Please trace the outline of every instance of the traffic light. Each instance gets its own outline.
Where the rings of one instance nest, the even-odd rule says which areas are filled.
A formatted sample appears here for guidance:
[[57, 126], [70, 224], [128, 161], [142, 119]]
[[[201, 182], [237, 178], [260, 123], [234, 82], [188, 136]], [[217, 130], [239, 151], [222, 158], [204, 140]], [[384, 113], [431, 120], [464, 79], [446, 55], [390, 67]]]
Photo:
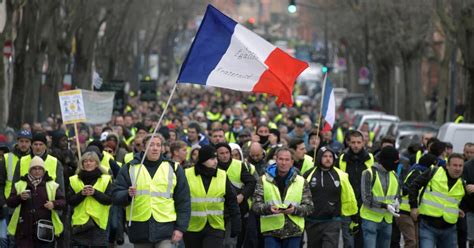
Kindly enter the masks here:
[[292, 14], [296, 12], [297, 11], [296, 4], [296, 0], [289, 0], [288, 11], [288, 12]]
[[322, 69], [322, 73], [325, 74], [328, 72], [328, 67], [324, 65], [323, 65]]

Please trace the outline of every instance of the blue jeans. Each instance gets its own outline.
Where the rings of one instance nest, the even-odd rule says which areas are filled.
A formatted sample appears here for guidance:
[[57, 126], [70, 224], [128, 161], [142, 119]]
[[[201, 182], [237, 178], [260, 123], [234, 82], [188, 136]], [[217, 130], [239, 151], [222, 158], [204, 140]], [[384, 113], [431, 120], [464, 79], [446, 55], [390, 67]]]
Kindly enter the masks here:
[[264, 239], [264, 247], [267, 248], [296, 248], [300, 247], [301, 243], [301, 237], [294, 237], [283, 239], [278, 238], [270, 236], [265, 236]]
[[364, 219], [362, 219], [363, 241], [365, 248], [382, 247], [390, 247], [391, 236], [392, 232], [392, 224], [387, 223], [383, 220], [379, 223], [378, 223]]
[[422, 220], [420, 222], [419, 234], [420, 242], [420, 248], [430, 248], [434, 247], [441, 248], [446, 248], [457, 247], [457, 234], [456, 225], [445, 229], [440, 229], [432, 227]]

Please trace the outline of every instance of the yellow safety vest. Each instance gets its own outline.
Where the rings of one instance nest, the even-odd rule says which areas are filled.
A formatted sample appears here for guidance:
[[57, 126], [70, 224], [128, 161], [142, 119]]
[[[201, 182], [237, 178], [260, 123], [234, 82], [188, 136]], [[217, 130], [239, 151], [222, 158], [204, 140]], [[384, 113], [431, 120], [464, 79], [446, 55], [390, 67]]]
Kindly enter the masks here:
[[[49, 176], [55, 181], [57, 176], [56, 174], [57, 166], [57, 159], [54, 157], [48, 154], [44, 163], [45, 170], [47, 171]], [[23, 156], [20, 160], [20, 176], [24, 176], [24, 175], [28, 174], [29, 169], [32, 158], [30, 155], [25, 155], [27, 156]]]
[[[278, 188], [272, 181], [275, 179], [271, 178], [267, 178], [265, 174], [262, 178], [264, 195], [264, 203], [270, 205], [285, 208], [291, 204], [293, 206], [297, 206], [301, 204], [302, 197], [304, 186], [304, 178], [298, 175], [296, 177], [290, 184], [287, 190], [286, 195], [283, 202]], [[280, 214], [263, 215], [259, 217], [261, 222], [260, 228], [262, 233], [281, 229], [284, 227], [285, 219], [285, 214], [280, 213]], [[304, 218], [299, 216], [293, 215], [287, 215], [291, 221], [292, 221], [300, 228], [300, 232], [304, 230]]]
[[[341, 186], [341, 215], [344, 216], [350, 216], [355, 215], [358, 211], [357, 205], [357, 201], [355, 197], [355, 194], [349, 180], [348, 175], [348, 174], [339, 169], [335, 167], [333, 167], [336, 172], [337, 172]], [[317, 167], [314, 167], [306, 179], [308, 183], [310, 182], [313, 175], [317, 169]]]
[[[7, 229], [9, 234], [14, 236], [17, 228], [20, 216], [21, 203], [14, 211], [11, 219]], [[63, 231], [63, 225], [55, 209], [51, 210], [51, 220], [53, 224], [55, 236], [59, 236]], [[56, 197], [56, 192], [59, 186], [60, 185], [53, 181], [47, 181], [46, 184], [47, 195], [49, 201], [54, 201]], [[15, 188], [18, 195], [26, 189], [27, 185], [26, 181], [21, 180], [15, 183]]]
[[416, 154], [416, 163], [419, 163], [420, 158], [423, 156], [423, 152], [420, 150], [418, 150]]
[[[405, 211], [410, 212], [411, 209], [409, 203], [409, 195], [407, 194], [408, 195], [403, 195], [402, 198], [400, 206], [400, 210], [401, 210]], [[413, 170], [409, 172], [409, 173], [406, 177], [403, 183], [404, 184], [406, 184], [407, 181], [410, 177], [414, 171], [415, 170]], [[421, 188], [420, 191], [421, 193]]]
[[105, 168], [108, 172], [110, 169], [110, 159], [114, 160], [113, 156], [109, 153], [105, 151], [102, 152], [103, 156], [101, 162], [101, 166]]
[[[342, 171], [346, 172], [347, 163], [343, 159], [345, 154], [343, 153], [340, 158], [339, 161], [339, 167]], [[374, 161], [374, 155], [373, 157], [372, 153], [369, 153], [370, 158], [369, 159], [365, 161], [365, 164], [367, 169], [371, 167], [373, 165]]]
[[338, 127], [336, 131], [336, 139], [339, 143], [344, 144], [344, 134], [341, 127]]
[[194, 166], [185, 170], [186, 177], [189, 185], [191, 198], [191, 216], [189, 224], [188, 231], [193, 232], [197, 232], [202, 231], [208, 221], [212, 228], [220, 230], [225, 230], [224, 217], [224, 206], [226, 190], [226, 171], [217, 168], [217, 175], [211, 179], [211, 182], [207, 191], [207, 193], [202, 181], [201, 175], [196, 175]]
[[243, 186], [243, 182], [242, 184], [241, 177], [242, 163], [240, 160], [232, 159], [232, 161], [228, 168], [226, 172], [229, 179], [229, 180], [233, 186], [239, 189], [241, 189]]
[[[399, 188], [398, 179], [394, 171], [389, 171], [390, 178], [388, 184], [388, 188], [386, 193], [383, 192], [383, 190], [378, 171], [373, 176], [372, 168], [364, 170], [370, 173], [371, 177], [375, 176], [375, 181], [372, 187], [372, 196], [374, 200], [382, 203], [389, 204], [393, 204]], [[383, 220], [388, 223], [391, 224], [393, 220], [393, 216], [387, 209], [383, 208], [373, 208], [362, 204], [360, 211], [360, 217], [367, 220], [379, 223]]]
[[4, 193], [6, 199], [10, 196], [12, 186], [13, 178], [14, 172], [15, 174], [16, 164], [17, 164], [19, 159], [17, 155], [15, 155], [12, 151], [4, 155], [4, 160], [6, 168], [6, 175], [5, 186]]
[[225, 133], [225, 137], [227, 141], [227, 143], [236, 143], [236, 140], [235, 133], [231, 131], [229, 131]]
[[[101, 229], [106, 230], [108, 220], [110, 205], [104, 205], [98, 202], [94, 197], [90, 196], [86, 196], [82, 202], [74, 208], [72, 218], [72, 226], [84, 225], [91, 218]], [[103, 174], [96, 182], [93, 186], [94, 189], [100, 192], [104, 193], [112, 179], [110, 175]], [[70, 183], [71, 187], [75, 193], [81, 192], [84, 187], [84, 182], [77, 176], [79, 175], [75, 175], [70, 177]]]
[[221, 113], [212, 113], [211, 111], [207, 111], [206, 114], [207, 119], [210, 121], [218, 121], [221, 117]]
[[464, 186], [461, 178], [460, 177], [450, 189], [448, 189], [448, 178], [445, 169], [439, 168], [426, 186], [420, 203], [419, 210], [420, 214], [433, 217], [442, 217], [447, 223], [454, 224], [457, 222], [459, 213], [459, 205], [461, 200], [465, 194]]
[[301, 175], [302, 175], [307, 171], [308, 171], [314, 167], [314, 162], [312, 157], [308, 155], [305, 154], [304, 157], [304, 159], [301, 171]]
[[134, 156], [134, 152], [131, 152], [127, 153], [124, 157], [124, 163], [126, 164], [133, 160]]
[[[150, 175], [144, 165], [130, 165], [129, 172], [132, 183], [136, 181], [137, 194], [134, 201], [132, 221], [145, 222], [149, 220], [152, 216], [158, 222], [172, 222], [176, 220], [176, 214], [173, 196], [174, 189], [177, 182], [176, 174], [173, 172], [177, 169], [178, 164], [174, 162], [174, 166], [167, 161], [163, 161], [159, 166], [153, 178]], [[129, 205], [126, 209], [126, 217], [129, 222], [130, 219], [130, 214], [131, 206]], [[137, 173], [140, 170], [140, 174]], [[139, 168], [142, 166], [141, 170]]]

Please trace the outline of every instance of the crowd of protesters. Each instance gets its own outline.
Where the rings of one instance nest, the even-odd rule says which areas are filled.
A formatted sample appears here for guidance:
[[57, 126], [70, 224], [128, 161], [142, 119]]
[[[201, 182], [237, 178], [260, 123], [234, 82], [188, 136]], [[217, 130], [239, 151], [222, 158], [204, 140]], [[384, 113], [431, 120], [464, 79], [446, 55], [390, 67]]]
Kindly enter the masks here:
[[137, 247], [298, 247], [305, 241], [309, 247], [339, 247], [339, 232], [342, 232], [344, 247], [399, 247], [401, 238], [405, 247], [465, 247], [470, 224], [472, 203], [469, 194], [474, 191], [474, 180], [471, 172], [474, 161], [474, 144], [467, 142], [463, 154], [452, 153], [448, 144], [438, 140], [429, 133], [424, 135], [421, 144], [415, 144], [405, 151], [396, 151], [394, 138], [387, 136], [375, 141], [369, 129], [351, 130], [345, 121], [332, 130], [320, 130], [317, 118], [318, 102], [296, 102], [293, 107], [277, 106], [271, 97], [216, 89], [205, 89], [192, 86], [179, 86], [160, 126], [155, 130], [170, 90], [170, 85], [163, 85], [156, 102], [141, 102], [138, 96], [131, 96], [123, 113], [115, 112], [110, 122], [98, 125], [80, 124], [76, 135], [72, 126], [62, 124], [60, 116], [51, 115], [42, 123], [24, 123], [19, 130], [8, 129], [0, 137], [0, 151], [4, 153], [0, 165], [0, 203], [4, 206], [0, 226], [1, 247], [107, 247], [123, 244], [125, 236]]

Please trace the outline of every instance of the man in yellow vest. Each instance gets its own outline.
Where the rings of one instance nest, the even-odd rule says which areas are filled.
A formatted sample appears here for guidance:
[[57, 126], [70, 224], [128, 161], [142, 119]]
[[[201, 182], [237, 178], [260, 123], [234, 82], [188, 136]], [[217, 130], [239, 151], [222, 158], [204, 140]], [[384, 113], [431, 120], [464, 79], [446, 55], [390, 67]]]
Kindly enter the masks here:
[[335, 248], [339, 247], [339, 234], [341, 230], [341, 226], [342, 216], [350, 216], [354, 215], [358, 212], [357, 203], [353, 190], [348, 178], [347, 174], [334, 166], [337, 157], [334, 151], [327, 147], [322, 147], [317, 154], [316, 162], [316, 166], [312, 169], [305, 173], [304, 177], [309, 184], [313, 200], [314, 210], [312, 214], [305, 218], [306, 222], [306, 229], [308, 240], [308, 247], [331, 247]]
[[[358, 207], [362, 206], [361, 187], [361, 182], [362, 172], [373, 165], [374, 161], [374, 156], [364, 148], [363, 134], [359, 131], [355, 130], [351, 130], [348, 132], [349, 142], [349, 149], [343, 153], [341, 155], [339, 159], [339, 168], [343, 171], [347, 173], [356, 197], [358, 203]], [[343, 239], [345, 244], [350, 244], [350, 246], [358, 247], [362, 247], [363, 243], [363, 237], [359, 231], [353, 238], [350, 233], [351, 218], [344, 218], [343, 223]], [[356, 216], [354, 224], [358, 224], [359, 220]]]
[[188, 248], [224, 247], [225, 224], [224, 219], [224, 212], [230, 216], [231, 223], [231, 237], [236, 237], [241, 229], [240, 216], [240, 211], [237, 202], [235, 193], [225, 171], [217, 168], [217, 157], [216, 150], [213, 146], [205, 145], [199, 151], [199, 159], [195, 165], [185, 170], [186, 177], [191, 190], [191, 217], [188, 229], [184, 236], [185, 246]]
[[[459, 207], [461, 200], [464, 196], [466, 191], [470, 194], [474, 193], [473, 187], [468, 185], [465, 190], [464, 180], [462, 179], [464, 164], [463, 155], [456, 153], [449, 155], [447, 166], [433, 167], [416, 178], [410, 187], [409, 200], [411, 211], [411, 215], [414, 220], [419, 222], [419, 229], [420, 247], [457, 247], [458, 244], [457, 239], [456, 224], [459, 217], [464, 218], [464, 213]], [[418, 192], [420, 189], [423, 189], [419, 196]], [[421, 198], [420, 202], [417, 201]]]
[[435, 134], [431, 132], [427, 132], [422, 134], [422, 139], [421, 137], [422, 144], [420, 145], [422, 145], [421, 149], [417, 151], [415, 159], [415, 162], [418, 163], [421, 156], [429, 152], [429, 142], [430, 144], [433, 140], [431, 139], [435, 138]]
[[260, 231], [264, 237], [264, 247], [280, 247], [285, 248], [300, 247], [302, 234], [305, 227], [305, 223], [304, 218], [312, 213], [313, 209], [313, 203], [309, 186], [305, 179], [299, 175], [294, 167], [293, 150], [283, 147], [276, 151], [276, 163], [268, 167], [264, 176], [262, 176], [258, 183], [253, 197], [254, 201], [252, 209], [256, 214], [260, 215]]
[[210, 140], [210, 144], [214, 146], [219, 143], [224, 143], [226, 142], [225, 133], [224, 129], [220, 128], [216, 128], [211, 131]]
[[314, 167], [314, 164], [312, 156], [306, 155], [307, 150], [306, 149], [304, 141], [301, 139], [292, 139], [289, 144], [289, 148], [294, 150], [294, 167], [298, 169], [301, 175], [308, 171]]
[[17, 182], [21, 176], [25, 176], [28, 172], [29, 166], [31, 160], [34, 156], [38, 156], [43, 160], [45, 164], [44, 166], [49, 175], [55, 182], [59, 184], [59, 189], [65, 194], [65, 189], [63, 167], [61, 163], [55, 157], [48, 154], [47, 149], [47, 141], [45, 133], [37, 133], [33, 135], [32, 139], [31, 154], [23, 157], [18, 161], [16, 166], [13, 178], [13, 182]]
[[27, 130], [21, 130], [18, 134], [17, 138], [17, 142], [14, 147], [12, 151], [4, 155], [3, 159], [0, 162], [0, 192], [4, 192], [0, 196], [0, 203], [2, 207], [7, 199], [10, 195], [11, 190], [13, 185], [13, 178], [15, 169], [17, 164], [21, 157], [25, 156], [30, 154], [30, 151], [32, 136], [31, 132]]
[[149, 149], [144, 156], [146, 156], [143, 164], [140, 164], [142, 157], [133, 160], [122, 167], [115, 181], [113, 192], [113, 203], [119, 205], [126, 207], [126, 219], [131, 222], [128, 233], [130, 242], [134, 243], [134, 247], [153, 247], [166, 248], [171, 247], [181, 241], [183, 234], [188, 227], [191, 211], [190, 190], [183, 170], [178, 164], [164, 158], [162, 154], [164, 139], [160, 134], [154, 136], [149, 135], [144, 138], [143, 143], [145, 147], [149, 144]]
[[[218, 166], [222, 170], [226, 171], [228, 177], [233, 187], [236, 192], [236, 198], [240, 208], [240, 212], [242, 219], [242, 236], [246, 230], [246, 223], [249, 210], [249, 205], [247, 199], [251, 197], [255, 189], [256, 181], [255, 177], [251, 174], [248, 168], [244, 165], [242, 161], [233, 159], [231, 157], [231, 150], [230, 146], [226, 143], [218, 143], [215, 147], [217, 152]], [[236, 241], [230, 237], [230, 232], [226, 232], [225, 246], [232, 245]], [[239, 241], [243, 239], [243, 237], [239, 237]]]
[[362, 220], [361, 228], [363, 237], [363, 243], [364, 247], [390, 247], [390, 243], [392, 231], [393, 216], [399, 217], [400, 189], [397, 176], [395, 172], [398, 166], [399, 158], [399, 153], [394, 147], [390, 146], [383, 147], [379, 154], [379, 163], [375, 163], [372, 167], [365, 170], [362, 175], [361, 190], [363, 204], [360, 209], [360, 216]]

